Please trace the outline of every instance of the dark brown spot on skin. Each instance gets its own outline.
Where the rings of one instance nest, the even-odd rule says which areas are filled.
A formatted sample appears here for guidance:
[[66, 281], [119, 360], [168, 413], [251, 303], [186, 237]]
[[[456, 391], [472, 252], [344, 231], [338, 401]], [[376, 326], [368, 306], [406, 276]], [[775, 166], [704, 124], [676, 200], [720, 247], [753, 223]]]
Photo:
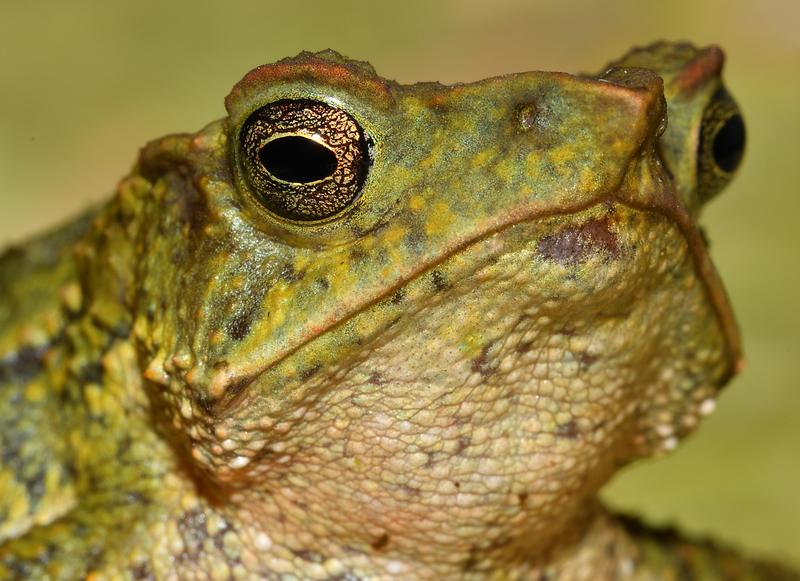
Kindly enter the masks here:
[[224, 539], [225, 535], [228, 531], [233, 529], [230, 524], [226, 521], [222, 521], [219, 529], [212, 538], [213, 543], [216, 549], [224, 553]]
[[285, 264], [281, 270], [280, 277], [285, 280], [289, 282], [296, 282], [302, 279], [305, 273], [301, 272], [297, 272], [294, 268], [292, 264]]
[[181, 247], [174, 250], [170, 256], [170, 260], [173, 265], [180, 265], [184, 260], [186, 256], [185, 249]]
[[460, 454], [471, 445], [471, 438], [467, 436], [458, 438], [457, 443], [457, 447], [455, 452], [457, 455]]
[[321, 563], [325, 561], [325, 557], [318, 553], [310, 550], [304, 549], [294, 550], [293, 548], [292, 553], [299, 558], [305, 561], [315, 563]]
[[177, 527], [183, 541], [184, 551], [187, 557], [192, 558], [196, 556], [201, 552], [204, 542], [208, 537], [208, 533], [206, 525], [206, 514], [200, 509], [193, 509], [181, 515], [177, 521]]
[[569, 439], [575, 439], [579, 436], [579, 432], [577, 424], [574, 420], [570, 420], [570, 421], [557, 427], [556, 432], [555, 432], [557, 436]]
[[37, 348], [25, 346], [10, 356], [0, 361], [0, 382], [25, 382], [30, 380], [38, 374], [43, 368], [43, 359], [47, 347]]
[[301, 381], [307, 381], [317, 373], [321, 368], [321, 364], [317, 364], [313, 366], [304, 370], [300, 373], [299, 377]]
[[350, 261], [353, 263], [360, 262], [366, 259], [368, 255], [363, 249], [357, 248], [350, 252]]
[[382, 385], [386, 384], [386, 379], [381, 373], [377, 372], [372, 372], [369, 377], [368, 382], [373, 385]]
[[429, 468], [433, 466], [436, 463], [435, 458], [435, 454], [431, 452], [426, 452], [427, 460], [424, 466], [425, 468]]
[[148, 562], [144, 562], [134, 566], [131, 570], [131, 574], [133, 578], [137, 580], [150, 581], [154, 581], [155, 579], [154, 573], [152, 571]]
[[587, 352], [582, 352], [578, 354], [577, 358], [580, 364], [582, 370], [588, 369], [594, 363], [598, 360], [598, 356], [591, 354]]
[[98, 362], [91, 362], [81, 367], [78, 373], [78, 380], [83, 386], [91, 383], [98, 384], [102, 384], [103, 374], [103, 370], [102, 365]]
[[381, 550], [385, 548], [388, 544], [390, 540], [389, 534], [385, 533], [376, 539], [371, 543], [371, 547], [375, 550]]
[[233, 316], [226, 324], [226, 330], [228, 335], [234, 340], [239, 341], [245, 338], [249, 333], [251, 328], [254, 312], [250, 311], [242, 311]]
[[616, 235], [610, 228], [610, 220], [606, 217], [593, 219], [576, 226], [571, 226], [553, 234], [541, 238], [538, 245], [538, 251], [544, 258], [568, 265], [584, 261], [594, 253], [602, 253], [611, 258], [616, 258], [620, 253], [619, 243]]
[[518, 493], [518, 500], [520, 505], [522, 506], [526, 506], [529, 496], [528, 492]]
[[421, 490], [418, 488], [405, 485], [404, 486], [403, 484], [402, 489], [408, 496], [418, 496], [421, 494]]
[[490, 549], [496, 549], [501, 548], [510, 544], [512, 539], [509, 536], [503, 535], [494, 540], [490, 545]]
[[405, 298], [406, 294], [405, 289], [400, 289], [394, 293], [391, 297], [391, 303], [396, 305], [402, 303]]
[[496, 370], [490, 364], [488, 353], [493, 343], [489, 343], [482, 348], [480, 355], [473, 360], [471, 366], [472, 371], [480, 374], [485, 377], [493, 374]]
[[533, 341], [522, 341], [524, 342], [520, 342], [515, 348], [516, 353], [525, 353], [529, 352], [532, 346]]
[[468, 572], [472, 571], [475, 567], [477, 563], [477, 558], [472, 554], [463, 564], [462, 568], [464, 572]]
[[433, 285], [436, 291], [440, 292], [450, 287], [444, 275], [438, 270], [434, 270], [431, 274]]

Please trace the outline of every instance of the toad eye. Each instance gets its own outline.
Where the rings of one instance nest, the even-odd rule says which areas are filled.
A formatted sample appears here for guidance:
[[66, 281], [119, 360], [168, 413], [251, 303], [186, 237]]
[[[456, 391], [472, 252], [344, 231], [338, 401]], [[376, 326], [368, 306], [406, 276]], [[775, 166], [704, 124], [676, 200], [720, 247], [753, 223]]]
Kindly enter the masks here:
[[739, 165], [743, 156], [746, 140], [746, 134], [743, 119], [736, 103], [723, 87], [714, 94], [703, 114], [698, 149], [698, 193], [702, 201], [709, 200], [728, 184]]
[[239, 135], [239, 160], [245, 180], [257, 202], [270, 212], [284, 219], [305, 222], [322, 220], [336, 215], [348, 208], [356, 201], [363, 187], [371, 162], [371, 142], [354, 118], [340, 109], [319, 101], [297, 99], [277, 101], [266, 105], [251, 114], [244, 123]]

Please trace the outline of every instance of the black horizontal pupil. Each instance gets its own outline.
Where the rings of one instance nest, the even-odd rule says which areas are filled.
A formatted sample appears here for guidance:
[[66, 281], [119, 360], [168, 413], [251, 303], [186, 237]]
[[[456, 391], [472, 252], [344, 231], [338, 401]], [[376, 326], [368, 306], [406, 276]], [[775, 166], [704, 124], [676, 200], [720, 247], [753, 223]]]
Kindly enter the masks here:
[[742, 116], [737, 114], [730, 117], [718, 131], [714, 137], [712, 146], [714, 159], [719, 168], [728, 173], [733, 172], [738, 166], [741, 160], [744, 149], [745, 141], [745, 130]]
[[287, 182], [302, 183], [308, 183], [321, 180], [333, 174], [337, 166], [337, 157], [330, 149], [311, 139], [303, 136], [291, 135], [272, 140], [265, 144], [259, 151], [259, 159], [264, 168], [274, 177]]

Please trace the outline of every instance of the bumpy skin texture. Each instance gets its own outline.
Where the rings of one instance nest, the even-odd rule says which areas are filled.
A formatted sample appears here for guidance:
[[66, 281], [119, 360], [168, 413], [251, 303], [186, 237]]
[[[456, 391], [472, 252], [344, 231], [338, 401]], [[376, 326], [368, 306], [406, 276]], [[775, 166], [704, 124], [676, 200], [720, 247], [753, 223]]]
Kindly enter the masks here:
[[[429, 83], [404, 87], [378, 77], [370, 66], [329, 52], [303, 55], [252, 70], [227, 97], [228, 116], [193, 135], [170, 136], [149, 144], [110, 202], [55, 232], [7, 252], [0, 261], [0, 578], [573, 579], [797, 578], [789, 572], [606, 513], [595, 501], [596, 490], [623, 464], [671, 448], [712, 408], [717, 391], [736, 371], [740, 357], [736, 325], [694, 220], [705, 197], [697, 195], [697, 143], [704, 107], [720, 87], [721, 51], [666, 43], [633, 51], [598, 78], [532, 72], [450, 87]], [[238, 135], [246, 119], [262, 106], [289, 98], [323, 102], [348, 112], [369, 139], [371, 166], [357, 199], [331, 218], [313, 222], [285, 220], [265, 209], [243, 173]], [[663, 130], [674, 109], [676, 129]]]

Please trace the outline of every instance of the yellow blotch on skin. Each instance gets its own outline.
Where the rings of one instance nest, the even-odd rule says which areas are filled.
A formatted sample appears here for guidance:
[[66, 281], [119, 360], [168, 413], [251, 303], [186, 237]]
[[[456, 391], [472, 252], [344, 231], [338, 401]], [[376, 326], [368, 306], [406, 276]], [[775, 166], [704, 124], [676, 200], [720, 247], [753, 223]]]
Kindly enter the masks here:
[[28, 498], [24, 490], [16, 480], [10, 471], [6, 470], [0, 472], [0, 493], [5, 498], [11, 498], [14, 500], [9, 504], [5, 504], [9, 509], [7, 520], [12, 523], [15, 520], [21, 520], [27, 513], [29, 509]]
[[294, 259], [293, 266], [296, 272], [304, 271], [309, 265], [312, 261], [310, 256], [303, 254], [297, 254]]
[[[347, 260], [342, 260], [328, 266], [326, 279], [330, 285], [328, 292], [331, 295], [342, 296], [350, 289], [353, 283], [352, 278], [353, 273], [351, 263]], [[284, 300], [290, 300], [292, 297], [288, 295]]]
[[396, 225], [387, 229], [384, 236], [385, 241], [391, 244], [395, 244], [401, 240], [406, 233], [406, 228], [400, 225]]
[[24, 398], [29, 403], [36, 403], [44, 401], [47, 391], [41, 382], [36, 381], [27, 385], [24, 391]]
[[612, 143], [610, 149], [615, 154], [619, 155], [625, 152], [629, 146], [628, 141], [623, 139], [615, 139]]
[[492, 159], [496, 156], [496, 152], [489, 149], [485, 149], [474, 155], [470, 160], [470, 164], [473, 169], [478, 169], [484, 167]]
[[558, 164], [566, 164], [572, 162], [576, 156], [576, 150], [574, 145], [571, 144], [551, 149], [549, 153], [549, 157], [552, 162]]
[[470, 356], [479, 354], [485, 341], [482, 333], [470, 333], [463, 338], [460, 344], [460, 349], [465, 355]]
[[577, 187], [582, 191], [586, 191], [593, 190], [597, 185], [597, 177], [595, 173], [588, 169], [585, 169], [580, 172], [578, 185]]
[[272, 328], [277, 328], [284, 322], [286, 314], [285, 307], [289, 304], [294, 293], [293, 289], [287, 288], [285, 284], [279, 283], [274, 286], [269, 293], [268, 298], [268, 303], [265, 310], [269, 313], [269, 318]]
[[404, 226], [398, 224], [387, 229], [384, 235], [383, 242], [390, 258], [387, 264], [381, 270], [381, 276], [387, 280], [393, 277], [396, 268], [396, 264], [402, 263], [405, 257], [402, 248], [401, 241], [407, 235], [408, 229]]
[[376, 240], [374, 237], [367, 237], [360, 240], [361, 249], [365, 251], [369, 251], [375, 248]]
[[107, 414], [111, 410], [107, 404], [107, 392], [98, 385], [96, 384], [90, 384], [85, 387], [84, 392], [85, 400], [89, 409], [92, 414], [98, 416]]
[[415, 212], [421, 211], [425, 206], [425, 200], [420, 194], [416, 194], [411, 196], [408, 203], [409, 209]]
[[455, 221], [455, 217], [447, 203], [443, 202], [438, 202], [432, 208], [425, 226], [427, 236], [433, 236], [445, 234], [450, 225]]

